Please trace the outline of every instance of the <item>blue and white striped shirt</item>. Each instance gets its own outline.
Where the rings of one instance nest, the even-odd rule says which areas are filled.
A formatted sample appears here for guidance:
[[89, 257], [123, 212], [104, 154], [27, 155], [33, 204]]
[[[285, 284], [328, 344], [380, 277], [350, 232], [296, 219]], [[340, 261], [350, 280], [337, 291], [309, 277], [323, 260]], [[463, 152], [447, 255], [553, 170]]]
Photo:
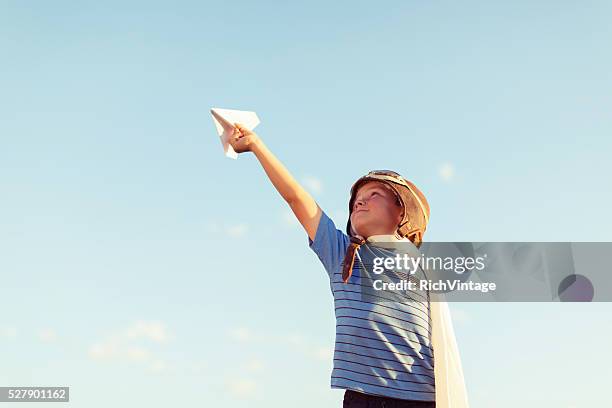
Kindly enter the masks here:
[[385, 293], [366, 295], [362, 292], [359, 260], [357, 256], [352, 276], [346, 284], [342, 281], [342, 262], [350, 241], [347, 235], [337, 229], [332, 221], [323, 211], [314, 241], [309, 239], [309, 245], [318, 256], [328, 273], [335, 305], [336, 333], [333, 368], [331, 379], [331, 388], [349, 389], [369, 394], [408, 400], [435, 401], [433, 349], [431, 345], [431, 327], [429, 299], [421, 293], [407, 292], [390, 300]]

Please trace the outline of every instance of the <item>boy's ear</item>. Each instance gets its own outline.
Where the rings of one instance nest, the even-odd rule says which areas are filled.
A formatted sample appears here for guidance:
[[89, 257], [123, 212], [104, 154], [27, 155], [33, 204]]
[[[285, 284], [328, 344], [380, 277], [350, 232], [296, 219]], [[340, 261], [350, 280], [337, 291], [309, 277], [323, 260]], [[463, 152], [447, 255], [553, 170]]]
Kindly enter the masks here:
[[404, 217], [405, 209], [400, 200], [398, 198], [398, 202], [397, 203], [401, 210], [399, 212], [397, 218], [397, 224], [399, 227], [399, 225], [402, 221]]

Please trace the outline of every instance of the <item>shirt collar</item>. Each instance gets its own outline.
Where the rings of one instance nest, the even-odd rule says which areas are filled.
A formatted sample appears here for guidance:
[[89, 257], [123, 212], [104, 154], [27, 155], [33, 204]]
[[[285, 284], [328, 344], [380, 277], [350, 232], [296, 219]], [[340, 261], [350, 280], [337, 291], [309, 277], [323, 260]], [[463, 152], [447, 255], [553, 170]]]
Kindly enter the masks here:
[[410, 241], [409, 239], [405, 237], [400, 239], [395, 235], [391, 234], [383, 234], [379, 235], [373, 235], [367, 238], [366, 242], [372, 242], [370, 243], [379, 242], [401, 242]]
[[390, 249], [406, 249], [407, 247], [413, 250], [417, 249], [412, 242], [408, 238], [404, 237], [400, 239], [395, 235], [391, 234], [383, 234], [379, 235], [373, 235], [367, 238], [366, 242], [375, 246]]

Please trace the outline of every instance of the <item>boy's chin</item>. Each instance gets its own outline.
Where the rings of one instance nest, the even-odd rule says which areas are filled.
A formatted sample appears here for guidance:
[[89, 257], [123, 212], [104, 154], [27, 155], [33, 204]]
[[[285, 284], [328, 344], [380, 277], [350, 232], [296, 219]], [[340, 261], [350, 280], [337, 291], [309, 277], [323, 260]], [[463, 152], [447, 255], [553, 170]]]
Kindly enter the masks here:
[[355, 235], [362, 237], [367, 238], [364, 234], [365, 232], [363, 228], [360, 228], [353, 224], [352, 227], [352, 231], [354, 234]]
[[357, 228], [353, 227], [353, 232], [354, 230], [355, 234], [366, 239], [367, 239], [372, 236], [377, 235], [383, 235], [392, 234], [392, 233], [380, 231], [379, 229], [359, 228]]
[[373, 235], [377, 235], [373, 233], [368, 229], [366, 228], [353, 228], [353, 230], [355, 233], [357, 235], [366, 239]]

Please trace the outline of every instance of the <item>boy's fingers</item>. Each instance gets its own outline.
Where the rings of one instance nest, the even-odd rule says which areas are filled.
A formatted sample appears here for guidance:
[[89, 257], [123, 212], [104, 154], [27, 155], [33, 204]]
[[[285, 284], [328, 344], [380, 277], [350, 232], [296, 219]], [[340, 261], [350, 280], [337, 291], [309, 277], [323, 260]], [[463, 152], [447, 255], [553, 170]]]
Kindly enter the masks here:
[[240, 123], [235, 123], [235, 127], [242, 133], [250, 132], [250, 129], [249, 129], [242, 124]]

